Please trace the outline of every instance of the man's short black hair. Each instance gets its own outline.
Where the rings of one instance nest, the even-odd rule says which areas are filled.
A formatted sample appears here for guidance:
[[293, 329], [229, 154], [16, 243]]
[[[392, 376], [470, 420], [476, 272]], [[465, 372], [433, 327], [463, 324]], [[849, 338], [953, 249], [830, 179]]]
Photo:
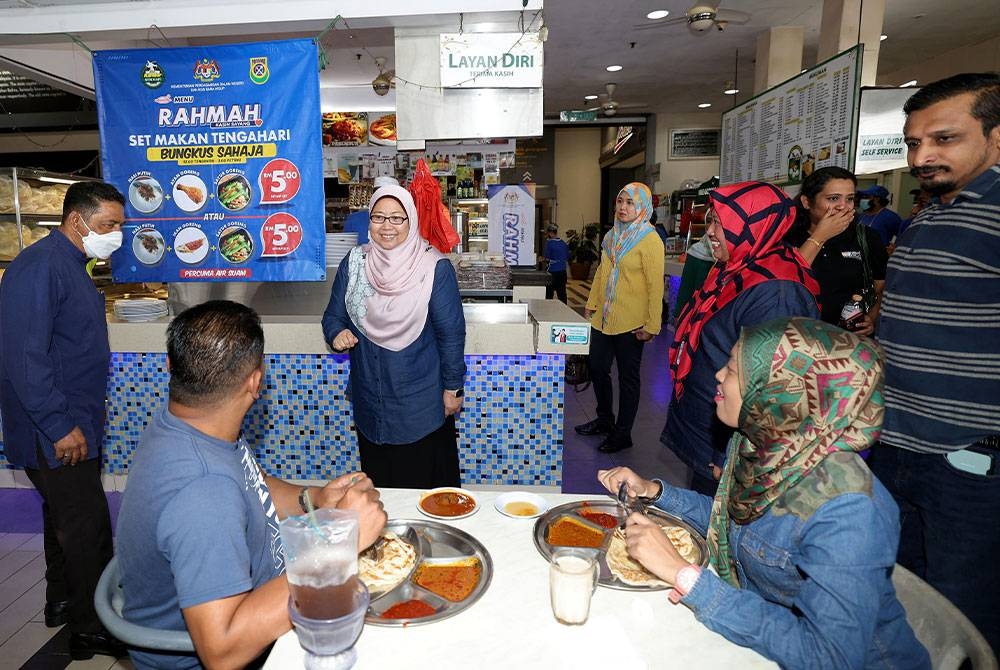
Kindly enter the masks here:
[[188, 406], [203, 404], [212, 405], [236, 391], [251, 373], [263, 364], [264, 336], [259, 316], [253, 309], [235, 302], [223, 300], [212, 300], [187, 309], [172, 321], [167, 330], [167, 352], [170, 365], [169, 400]]
[[970, 111], [971, 115], [982, 124], [984, 135], [989, 135], [992, 129], [1000, 125], [1000, 73], [963, 73], [933, 82], [923, 87], [906, 101], [903, 108], [904, 113], [908, 115], [915, 111], [922, 110], [932, 105], [965, 93], [975, 93], [976, 97]]
[[70, 214], [75, 211], [85, 219], [89, 219], [100, 207], [102, 202], [115, 202], [125, 207], [125, 198], [114, 186], [105, 182], [93, 181], [82, 181], [70, 185], [66, 192], [63, 204], [62, 221], [65, 222]]

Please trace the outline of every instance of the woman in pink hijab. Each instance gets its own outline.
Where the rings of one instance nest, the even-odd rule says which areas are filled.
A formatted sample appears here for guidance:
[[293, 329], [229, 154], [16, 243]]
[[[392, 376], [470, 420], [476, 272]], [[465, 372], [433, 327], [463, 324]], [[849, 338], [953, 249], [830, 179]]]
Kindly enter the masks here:
[[362, 468], [379, 487], [425, 488], [461, 485], [455, 418], [463, 403], [465, 321], [455, 273], [451, 263], [420, 236], [415, 206], [410, 193], [400, 186], [384, 186], [375, 191], [370, 202], [369, 243], [354, 248], [340, 265], [322, 323], [325, 338], [335, 352], [350, 352], [349, 394], [352, 402]]

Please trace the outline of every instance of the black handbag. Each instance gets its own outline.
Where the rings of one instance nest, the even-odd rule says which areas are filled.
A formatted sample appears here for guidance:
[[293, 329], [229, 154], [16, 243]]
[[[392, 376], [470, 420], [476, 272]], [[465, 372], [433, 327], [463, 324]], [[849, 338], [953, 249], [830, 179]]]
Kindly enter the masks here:
[[588, 355], [580, 354], [571, 354], [566, 356], [565, 369], [564, 377], [567, 384], [573, 385], [575, 387], [590, 383], [589, 364], [589, 359]]
[[863, 287], [859, 292], [862, 297], [862, 307], [865, 314], [869, 313], [874, 306], [877, 299], [877, 295], [875, 289], [873, 276], [868, 258], [869, 258], [869, 250], [865, 226], [857, 222], [856, 227], [857, 239], [861, 252]]

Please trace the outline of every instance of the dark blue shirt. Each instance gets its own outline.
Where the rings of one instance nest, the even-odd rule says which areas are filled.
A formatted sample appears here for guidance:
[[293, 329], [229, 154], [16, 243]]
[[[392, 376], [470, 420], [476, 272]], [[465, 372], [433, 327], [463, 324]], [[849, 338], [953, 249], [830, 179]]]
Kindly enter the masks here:
[[349, 214], [345, 220], [343, 229], [345, 233], [356, 232], [358, 236], [357, 241], [358, 245], [369, 243], [369, 231], [370, 219], [368, 210], [360, 210]]
[[110, 356], [104, 297], [96, 288], [85, 267], [88, 258], [57, 230], [20, 252], [0, 280], [0, 413], [2, 417], [5, 455], [8, 461], [21, 467], [38, 468], [36, 444], [42, 448], [50, 468], [60, 467], [52, 445], [79, 426], [87, 441], [87, 459], [98, 458], [103, 440], [106, 395]]
[[443, 259], [437, 263], [426, 324], [416, 340], [400, 351], [392, 351], [379, 346], [367, 338], [352, 322], [347, 311], [345, 297], [348, 281], [348, 261], [341, 263], [332, 288], [331, 298], [322, 320], [325, 341], [329, 344], [342, 329], [349, 328], [360, 341], [350, 351], [350, 393], [356, 426], [367, 439], [378, 444], [406, 444], [417, 441], [439, 428], [445, 421], [443, 391], [463, 388], [466, 366], [464, 357], [465, 321], [455, 273], [450, 261]]
[[1000, 434], [1000, 213], [1000, 165], [995, 165], [976, 178], [948, 204], [938, 204], [922, 211], [900, 237], [889, 261], [879, 325], [879, 340], [885, 354], [885, 416], [881, 438], [882, 442], [923, 453], [941, 453], [961, 449], [987, 437]]
[[550, 272], [566, 271], [569, 257], [568, 245], [562, 239], [557, 238], [546, 241], [544, 257], [549, 261], [548, 270]]
[[901, 217], [893, 211], [887, 208], [884, 208], [875, 214], [862, 214], [860, 218], [862, 224], [867, 226], [879, 234], [884, 246], [888, 246], [894, 237], [898, 236], [903, 223]]
[[684, 382], [684, 391], [679, 402], [674, 397], [669, 408], [666, 425], [660, 441], [676, 453], [683, 462], [703, 476], [711, 477], [710, 462], [720, 466], [724, 463], [726, 445], [734, 429], [723, 424], [716, 416], [715, 392], [717, 383], [715, 373], [727, 364], [732, 350], [743, 328], [763, 323], [774, 318], [795, 316], [820, 317], [816, 300], [805, 286], [797, 282], [782, 280], [771, 280], [756, 285], [738, 295], [735, 299], [720, 310], [703, 326], [698, 347], [693, 356], [692, 367]]

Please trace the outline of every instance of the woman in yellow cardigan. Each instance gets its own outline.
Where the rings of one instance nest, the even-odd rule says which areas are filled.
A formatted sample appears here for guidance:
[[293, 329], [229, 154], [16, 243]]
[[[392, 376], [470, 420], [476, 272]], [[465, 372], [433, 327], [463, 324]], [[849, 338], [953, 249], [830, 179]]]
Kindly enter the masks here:
[[[664, 280], [664, 245], [649, 221], [653, 212], [651, 194], [647, 185], [634, 182], [625, 186], [617, 195], [615, 224], [603, 240], [601, 261], [592, 285], [584, 316], [591, 320], [590, 372], [597, 403], [597, 419], [575, 427], [580, 435], [608, 435], [598, 450], [605, 453], [613, 453], [632, 446], [631, 431], [637, 410], [640, 393], [640, 365], [644, 345], [660, 331]], [[612, 408], [611, 366], [615, 360], [618, 366], [619, 398], [617, 421]]]

